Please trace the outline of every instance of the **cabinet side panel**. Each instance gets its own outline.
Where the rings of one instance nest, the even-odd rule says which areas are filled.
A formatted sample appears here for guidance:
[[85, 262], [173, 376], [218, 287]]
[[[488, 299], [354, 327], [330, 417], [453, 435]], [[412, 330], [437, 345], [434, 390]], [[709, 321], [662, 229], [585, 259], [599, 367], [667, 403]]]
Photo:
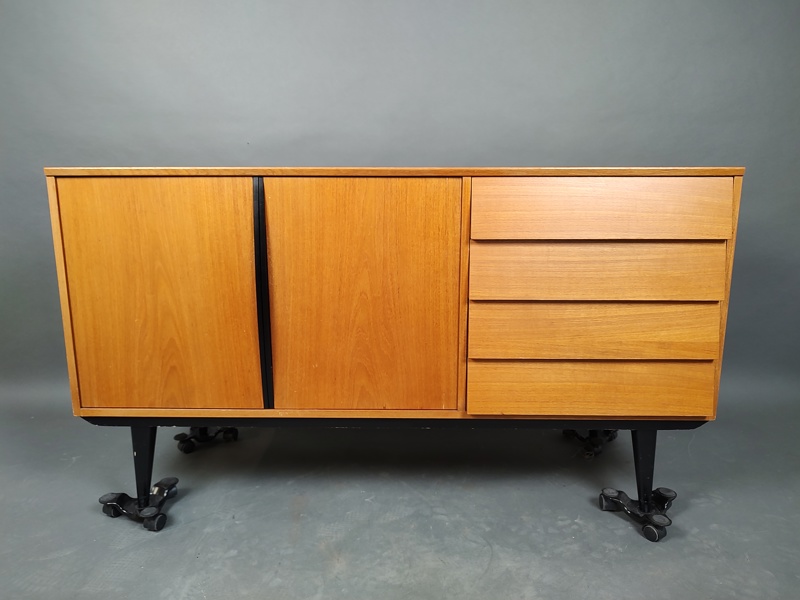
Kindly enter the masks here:
[[72, 399], [73, 413], [77, 414], [80, 407], [80, 390], [75, 360], [75, 353], [68, 286], [61, 227], [61, 221], [58, 197], [57, 182], [55, 177], [46, 177], [55, 256], [55, 260], [65, 341], [66, 358]]
[[82, 408], [262, 408], [261, 386], [254, 278], [252, 179], [246, 178], [139, 177], [135, 178], [76, 178], [60, 180], [58, 190]]
[[719, 358], [716, 362], [717, 366], [713, 418], [715, 419], [720, 385], [722, 361], [730, 296], [733, 262], [736, 239], [743, 177], [738, 176], [733, 178], [733, 197], [732, 218], [733, 226], [731, 238], [726, 242], [726, 256], [725, 289], [723, 299], [721, 305], [721, 314]]
[[456, 409], [457, 385], [459, 338], [462, 180], [458, 178], [265, 178], [269, 275], [275, 395], [275, 409]]

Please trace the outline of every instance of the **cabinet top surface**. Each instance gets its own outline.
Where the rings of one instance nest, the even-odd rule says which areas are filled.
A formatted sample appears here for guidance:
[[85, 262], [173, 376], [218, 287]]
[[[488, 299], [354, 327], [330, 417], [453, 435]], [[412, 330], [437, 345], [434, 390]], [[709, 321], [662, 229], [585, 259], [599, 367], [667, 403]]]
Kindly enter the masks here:
[[68, 177], [129, 176], [262, 176], [369, 177], [429, 177], [434, 176], [443, 177], [520, 176], [536, 177], [571, 176], [738, 176], [744, 175], [745, 167], [47, 167], [43, 170], [46, 176]]

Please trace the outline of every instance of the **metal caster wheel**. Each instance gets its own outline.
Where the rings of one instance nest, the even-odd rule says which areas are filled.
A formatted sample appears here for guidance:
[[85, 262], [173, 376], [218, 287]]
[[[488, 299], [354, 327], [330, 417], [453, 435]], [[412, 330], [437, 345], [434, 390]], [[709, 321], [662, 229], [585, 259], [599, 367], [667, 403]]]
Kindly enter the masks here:
[[663, 529], [671, 525], [672, 525], [672, 520], [668, 516], [661, 514], [650, 514], [647, 518], [650, 524], [658, 528], [662, 528]]
[[612, 488], [604, 488], [599, 496], [599, 508], [604, 511], [610, 511], [615, 512], [620, 510], [620, 505], [612, 500], [616, 499], [619, 495], [618, 491]]
[[665, 487], [660, 487], [653, 491], [666, 499], [664, 500], [673, 501], [677, 497], [677, 493], [673, 490]]
[[174, 498], [177, 494], [177, 487], [178, 479], [174, 477], [169, 477], [161, 480], [151, 487], [151, 495], [162, 496], [166, 499]]
[[167, 518], [165, 514], [161, 513], [153, 517], [144, 518], [143, 525], [144, 528], [150, 531], [157, 532], [163, 529], [166, 524]]
[[642, 532], [644, 536], [648, 541], [653, 542], [657, 542], [663, 538], [667, 535], [667, 531], [665, 527], [662, 527], [651, 524], [647, 524], [642, 527]]
[[106, 504], [102, 506], [102, 510], [105, 515], [111, 518], [116, 518], [121, 516], [122, 512], [115, 506]]
[[182, 453], [187, 454], [193, 453], [196, 448], [196, 444], [192, 441], [189, 440], [185, 441], [180, 441], [178, 444], [178, 448]]
[[664, 511], [668, 510], [671, 506], [673, 502], [677, 497], [677, 493], [673, 490], [663, 487], [655, 489], [653, 494], [654, 500], [661, 508]]

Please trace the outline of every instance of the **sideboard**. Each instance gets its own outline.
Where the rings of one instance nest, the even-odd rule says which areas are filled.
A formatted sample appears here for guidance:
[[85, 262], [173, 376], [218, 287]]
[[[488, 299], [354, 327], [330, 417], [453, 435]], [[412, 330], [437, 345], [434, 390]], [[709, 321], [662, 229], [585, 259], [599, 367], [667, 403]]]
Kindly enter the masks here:
[[743, 168], [45, 168], [74, 414], [96, 424], [131, 426], [137, 489], [135, 498], [116, 493], [100, 499], [108, 516], [127, 514], [154, 531], [164, 526], [163, 502], [176, 493], [175, 479], [150, 486], [157, 426], [345, 424], [354, 426], [537, 427], [632, 431], [638, 499], [609, 487], [600, 494], [601, 509], [626, 511], [653, 542], [663, 537], [671, 520], [665, 515], [676, 493], [652, 485], [657, 430], [693, 428], [715, 419]]

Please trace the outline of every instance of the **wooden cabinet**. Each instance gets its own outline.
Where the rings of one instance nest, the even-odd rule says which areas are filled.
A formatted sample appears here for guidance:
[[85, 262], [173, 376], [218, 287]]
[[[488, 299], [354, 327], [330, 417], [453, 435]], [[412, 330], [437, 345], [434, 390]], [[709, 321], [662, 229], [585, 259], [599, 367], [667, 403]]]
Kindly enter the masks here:
[[131, 426], [137, 497], [112, 492], [99, 498], [106, 516], [127, 515], [157, 532], [167, 520], [160, 507], [177, 491], [175, 477], [150, 485], [158, 425], [191, 426], [190, 434], [179, 435], [181, 450], [221, 434], [235, 440], [237, 430], [227, 427], [210, 434], [207, 426], [326, 424], [336, 426], [364, 422], [457, 427], [558, 427], [572, 432], [592, 455], [620, 429], [631, 429], [638, 501], [618, 489], [604, 487], [598, 499], [601, 510], [622, 511], [636, 521], [649, 541], [661, 540], [672, 522], [666, 514], [677, 494], [666, 487], [652, 488], [658, 429], [692, 429], [715, 418], [743, 169], [337, 169], [333, 168], [46, 169], [74, 413], [96, 424]]
[[588, 453], [622, 429], [631, 429], [639, 500], [611, 487], [598, 496], [601, 510], [623, 511], [639, 523], [647, 540], [661, 540], [672, 521], [665, 515], [677, 494], [652, 482], [658, 429], [692, 429], [715, 418], [743, 168], [623, 169], [336, 169], [332, 168], [46, 169], [74, 413], [96, 424], [131, 426], [137, 497], [114, 493], [100, 497], [105, 515], [125, 514], [157, 532], [167, 520], [160, 507], [176, 490], [177, 478], [166, 478], [150, 487], [157, 425], [193, 426], [179, 447], [237, 433], [229, 427], [210, 435], [206, 426], [233, 425], [353, 424], [356, 420], [391, 419], [412, 426], [552, 427], [589, 430]]
[[226, 169], [47, 169], [68, 357], [75, 413], [87, 417], [357, 417], [476, 419], [496, 418], [665, 419], [709, 420], [715, 417], [742, 169]]

